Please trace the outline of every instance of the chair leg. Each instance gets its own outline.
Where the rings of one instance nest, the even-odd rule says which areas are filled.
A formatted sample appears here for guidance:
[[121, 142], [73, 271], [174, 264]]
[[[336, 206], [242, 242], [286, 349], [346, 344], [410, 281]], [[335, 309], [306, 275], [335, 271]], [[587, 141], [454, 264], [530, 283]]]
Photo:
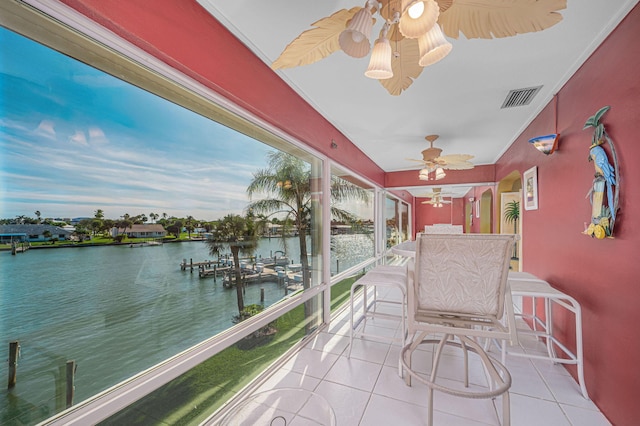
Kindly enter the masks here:
[[433, 409], [434, 391], [432, 387], [428, 387], [427, 391], [428, 413], [427, 422], [427, 426], [432, 426], [433, 424]]
[[442, 353], [443, 350], [446, 343], [452, 336], [448, 334], [445, 334], [438, 344], [434, 359], [432, 361], [432, 368], [430, 380], [432, 382], [434, 382], [437, 374], [437, 371]]
[[[438, 390], [456, 396], [468, 398], [496, 398], [502, 395], [502, 425], [510, 426], [510, 397], [508, 392], [512, 382], [511, 375], [504, 365], [491, 358], [483, 349], [482, 345], [472, 338], [458, 334], [459, 342], [453, 340], [451, 334], [445, 334], [442, 339], [424, 339], [429, 332], [421, 332], [419, 339], [415, 339], [408, 345], [404, 347], [402, 353], [404, 365], [407, 370], [406, 379], [408, 383], [411, 376], [415, 375], [416, 379], [427, 386], [427, 398], [428, 406], [427, 425], [431, 426], [433, 422], [433, 409], [434, 391]], [[489, 392], [464, 391], [450, 388], [435, 382], [444, 346], [447, 344], [456, 346], [463, 350], [475, 352], [479, 357], [488, 376]], [[430, 378], [422, 377], [411, 369], [410, 364], [411, 358], [410, 354], [419, 343], [438, 343], [434, 355]]]
[[[435, 356], [432, 361], [432, 369], [430, 378], [430, 382], [434, 383], [437, 375], [437, 372], [443, 349], [449, 339], [454, 337], [450, 335], [445, 334], [438, 344]], [[428, 397], [428, 411], [427, 426], [432, 426], [433, 422], [433, 408], [434, 390], [432, 386], [428, 386], [428, 391], [427, 389]], [[467, 365], [466, 360], [465, 359], [465, 370]], [[422, 341], [423, 339], [419, 340]], [[466, 350], [465, 353], [466, 356]]]
[[503, 411], [502, 426], [510, 426], [510, 398], [509, 393], [508, 391], [503, 394], [502, 398], [503, 404]]
[[582, 326], [581, 307], [577, 303], [575, 304], [571, 303], [574, 307], [574, 312], [576, 323], [576, 357], [577, 365], [578, 380], [581, 390], [583, 397], [588, 400], [589, 398], [585, 383], [584, 370], [583, 353], [582, 330]]
[[356, 286], [355, 282], [351, 287], [350, 296], [350, 332], [349, 349], [347, 354], [347, 358], [350, 358], [353, 344], [354, 332], [354, 291], [356, 287]]
[[[410, 346], [404, 354], [405, 362], [408, 368], [412, 368], [411, 367], [412, 356], [413, 352], [426, 336], [427, 334], [426, 332], [422, 332], [416, 340], [414, 332], [414, 339]], [[407, 386], [411, 386], [411, 375], [407, 374], [405, 378], [405, 382]], [[399, 358], [403, 356], [401, 351], [401, 355]]]
[[[552, 312], [551, 301], [549, 298], [545, 298], [544, 302], [545, 306], [545, 331], [548, 336], [553, 336], [553, 325]], [[557, 358], [556, 352], [553, 343], [553, 339], [547, 336], [546, 341], [547, 351], [550, 358]]]
[[469, 376], [468, 357], [468, 353], [467, 346], [463, 343], [465, 342], [461, 342], [461, 347], [463, 351], [464, 363], [465, 367], [464, 386], [467, 387], [469, 386]]

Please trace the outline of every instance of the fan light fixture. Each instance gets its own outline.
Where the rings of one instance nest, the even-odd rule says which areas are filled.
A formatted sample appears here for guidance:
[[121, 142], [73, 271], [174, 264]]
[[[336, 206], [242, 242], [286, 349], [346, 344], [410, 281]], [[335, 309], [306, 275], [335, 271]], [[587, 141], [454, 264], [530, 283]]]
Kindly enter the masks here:
[[437, 167], [435, 168], [425, 168], [420, 170], [419, 175], [420, 180], [428, 181], [433, 180], [439, 180], [443, 179], [446, 175], [442, 167]]
[[370, 36], [374, 20], [373, 14], [379, 12], [385, 23], [374, 46], [365, 76], [380, 80], [393, 78], [392, 59], [395, 53], [392, 48], [389, 38], [389, 30], [396, 24], [400, 34], [395, 35], [396, 38], [418, 39], [420, 54], [418, 64], [422, 67], [434, 64], [445, 57], [452, 50], [452, 45], [445, 38], [437, 22], [440, 11], [439, 5], [433, 0], [394, 0], [382, 2], [375, 0], [367, 0], [365, 6], [356, 13], [339, 37], [340, 48], [348, 55], [357, 58], [365, 57], [370, 51]]
[[[557, 11], [566, 8], [567, 0], [464, 0], [365, 0], [364, 7], [356, 6], [349, 9], [342, 9], [313, 23], [312, 28], [303, 32], [289, 44], [271, 66], [274, 70], [312, 64], [339, 50], [354, 58], [363, 58], [371, 53], [369, 65], [365, 72], [366, 76], [377, 80], [392, 95], [396, 96], [408, 89], [424, 68], [441, 60], [451, 52], [453, 46], [444, 36], [457, 39], [462, 34], [467, 39], [487, 39], [507, 37], [544, 30], [560, 22], [563, 16]], [[379, 19], [383, 24], [372, 50], [371, 45], [373, 27]]]
[[433, 142], [440, 136], [436, 135], [429, 135], [424, 138], [430, 143], [430, 147], [421, 152], [423, 158], [421, 160], [413, 159], [408, 160], [419, 162], [423, 164], [423, 168], [419, 172], [418, 178], [425, 181], [436, 180], [442, 180], [446, 175], [443, 169], [462, 170], [472, 169], [475, 166], [469, 161], [474, 156], [467, 154], [457, 154], [441, 156], [442, 149], [434, 147]]

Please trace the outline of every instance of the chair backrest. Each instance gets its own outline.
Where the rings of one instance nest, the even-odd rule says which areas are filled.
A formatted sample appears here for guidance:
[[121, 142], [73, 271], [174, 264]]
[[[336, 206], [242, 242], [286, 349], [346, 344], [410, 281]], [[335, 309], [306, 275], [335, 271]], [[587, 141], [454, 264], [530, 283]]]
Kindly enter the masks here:
[[424, 230], [424, 234], [463, 234], [463, 229], [462, 225], [444, 224], [434, 224], [432, 225], [425, 225]]
[[503, 316], [505, 292], [510, 260], [516, 236], [507, 234], [422, 234], [417, 238], [416, 249], [414, 284], [410, 290], [414, 292], [410, 309], [415, 309], [416, 313], [425, 312], [468, 317], [496, 321]]

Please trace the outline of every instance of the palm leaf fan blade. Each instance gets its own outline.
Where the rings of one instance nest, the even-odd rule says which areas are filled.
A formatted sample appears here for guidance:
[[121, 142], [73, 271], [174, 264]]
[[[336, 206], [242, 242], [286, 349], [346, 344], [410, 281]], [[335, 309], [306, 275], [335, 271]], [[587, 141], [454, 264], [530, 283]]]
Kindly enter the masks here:
[[[392, 48], [394, 55], [392, 58], [392, 64], [393, 78], [379, 80], [381, 84], [391, 95], [398, 96], [411, 85], [416, 78], [420, 75], [423, 69], [418, 63], [419, 59], [419, 48], [417, 39], [411, 39], [405, 38], [392, 44]], [[394, 31], [398, 31], [395, 28], [398, 27], [394, 25]]]
[[323, 18], [311, 25], [316, 27], [305, 31], [289, 44], [275, 61], [271, 64], [272, 69], [290, 68], [314, 63], [328, 56], [336, 51], [340, 50], [339, 39], [339, 35], [345, 28], [348, 21], [349, 21], [361, 7], [355, 7], [349, 10], [343, 9], [338, 11], [328, 17]]
[[451, 154], [449, 155], [441, 156], [435, 159], [436, 164], [444, 169], [453, 170], [466, 170], [474, 168], [474, 164], [468, 161], [474, 157], [473, 155], [465, 154]]
[[468, 170], [474, 168], [474, 164], [466, 161], [465, 162], [447, 163], [448, 164], [442, 166], [443, 169], [454, 170]]
[[439, 22], [446, 35], [457, 39], [461, 32], [467, 39], [476, 38], [500, 38], [544, 30], [556, 24], [562, 20], [562, 16], [558, 11], [566, 8], [566, 0], [456, 0], [451, 7], [440, 15]]

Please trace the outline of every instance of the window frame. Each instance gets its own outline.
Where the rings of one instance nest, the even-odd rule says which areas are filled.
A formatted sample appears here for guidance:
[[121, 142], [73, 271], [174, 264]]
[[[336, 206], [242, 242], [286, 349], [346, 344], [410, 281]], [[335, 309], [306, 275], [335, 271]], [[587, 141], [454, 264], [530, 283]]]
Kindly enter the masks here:
[[[24, 0], [20, 2], [3, 2], [0, 6], [0, 25], [46, 46], [168, 100], [192, 111], [277, 148], [287, 147], [286, 151], [305, 159], [313, 156], [322, 163], [321, 223], [322, 251], [319, 255], [324, 259], [330, 259], [330, 186], [332, 170], [340, 169], [367, 184], [374, 190], [374, 256], [349, 270], [355, 270], [378, 261], [384, 253], [384, 210], [381, 206], [387, 194], [382, 188], [299, 141], [175, 69], [119, 37], [75, 10], [61, 3], [41, 0]], [[60, 425], [97, 423], [120, 411], [145, 395], [185, 373], [190, 369], [264, 326], [290, 310], [323, 293], [323, 323], [316, 332], [327, 326], [331, 320], [330, 303], [330, 284], [340, 281], [349, 271], [330, 277], [330, 262], [324, 261], [318, 284], [294, 297], [265, 310], [264, 314], [252, 318], [178, 354], [116, 385], [45, 420], [45, 424]], [[301, 344], [314, 335], [309, 335]], [[290, 351], [298, 350], [296, 345]]]

